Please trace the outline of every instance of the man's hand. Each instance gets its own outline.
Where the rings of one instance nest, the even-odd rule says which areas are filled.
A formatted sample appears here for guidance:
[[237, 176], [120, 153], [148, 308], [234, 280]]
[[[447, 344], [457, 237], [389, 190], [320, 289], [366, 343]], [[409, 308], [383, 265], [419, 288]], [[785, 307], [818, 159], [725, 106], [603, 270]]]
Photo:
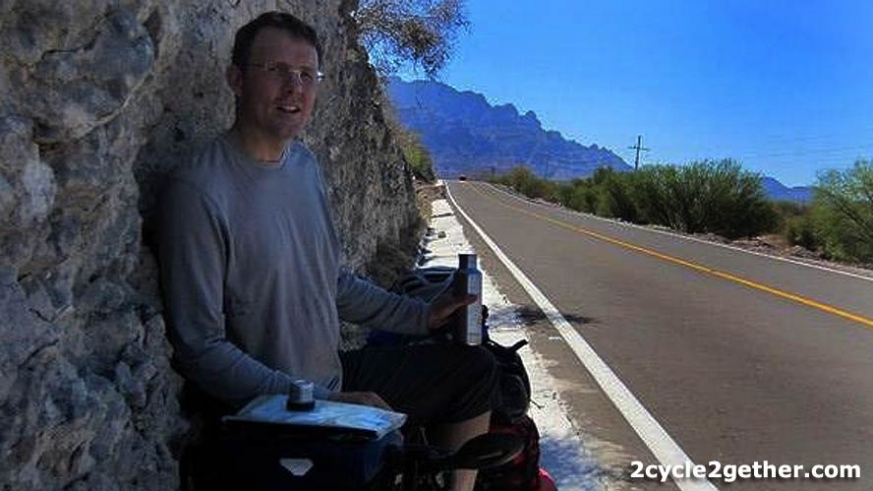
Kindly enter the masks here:
[[450, 291], [444, 293], [435, 299], [431, 304], [431, 308], [430, 317], [428, 321], [428, 329], [432, 331], [437, 330], [448, 323], [453, 313], [459, 308], [474, 303], [477, 299], [477, 295], [467, 295], [459, 297], [454, 295]]
[[353, 404], [369, 406], [391, 411], [393, 410], [379, 395], [374, 392], [335, 392], [327, 399], [332, 401]]

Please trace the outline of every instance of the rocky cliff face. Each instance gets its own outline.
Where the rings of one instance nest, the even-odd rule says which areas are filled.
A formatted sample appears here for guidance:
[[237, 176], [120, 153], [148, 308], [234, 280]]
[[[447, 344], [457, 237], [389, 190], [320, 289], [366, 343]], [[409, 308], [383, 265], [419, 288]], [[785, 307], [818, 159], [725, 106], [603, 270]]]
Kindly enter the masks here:
[[540, 177], [555, 180], [567, 180], [578, 177], [588, 177], [599, 167], [610, 167], [617, 170], [629, 170], [629, 166], [611, 151], [594, 145], [586, 146], [564, 138], [558, 131], [545, 131], [533, 110], [521, 115], [512, 104], [491, 106], [482, 95], [468, 91], [460, 92], [447, 85], [430, 81], [405, 82], [397, 78], [391, 78], [389, 88], [390, 97], [400, 120], [408, 127], [421, 135], [422, 141], [430, 151], [440, 176], [453, 178], [460, 174], [484, 174], [505, 172], [516, 166], [524, 164]]
[[326, 57], [322, 64], [327, 75], [312, 129], [304, 137], [322, 161], [331, 184], [335, 215], [349, 265], [360, 270], [380, 245], [398, 242], [417, 221], [409, 175], [383, 124], [374, 75], [368, 68], [347, 13], [355, 6], [350, 1], [182, 0], [4, 0], [0, 8], [0, 180], [0, 482], [3, 490], [98, 490], [177, 489], [177, 452], [188, 423], [179, 415], [177, 393], [181, 382], [170, 369], [154, 259], [148, 247], [149, 224], [164, 174], [182, 161], [185, 154], [231, 123], [232, 96], [222, 80], [235, 30], [264, 10], [279, 9], [293, 12], [313, 24], [325, 40]]

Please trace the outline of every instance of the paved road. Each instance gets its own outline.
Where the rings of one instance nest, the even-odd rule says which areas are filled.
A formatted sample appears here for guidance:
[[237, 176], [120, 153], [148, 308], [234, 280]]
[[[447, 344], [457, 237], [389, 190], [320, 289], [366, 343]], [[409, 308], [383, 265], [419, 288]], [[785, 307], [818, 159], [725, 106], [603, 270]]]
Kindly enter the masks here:
[[[578, 214], [516, 198], [481, 182], [450, 182], [450, 191], [458, 204], [554, 304], [694, 462], [798, 464], [859, 464], [861, 480], [746, 480], [730, 484], [713, 481], [720, 490], [873, 490], [873, 280], [813, 268]], [[628, 452], [622, 465], [631, 457], [656, 462], [622, 420], [594, 401], [600, 397], [582, 393], [569, 398], [581, 423], [598, 427], [597, 436], [611, 439]], [[484, 252], [486, 264], [513, 296], [525, 295], [490, 253]], [[590, 378], [577, 364], [569, 375], [570, 359], [564, 359], [563, 376], [575, 379], [581, 387], [591, 383]], [[647, 489], [648, 484], [635, 481], [632, 488]], [[467, 236], [476, 236], [464, 219]], [[545, 334], [541, 340], [554, 340], [556, 336]]]

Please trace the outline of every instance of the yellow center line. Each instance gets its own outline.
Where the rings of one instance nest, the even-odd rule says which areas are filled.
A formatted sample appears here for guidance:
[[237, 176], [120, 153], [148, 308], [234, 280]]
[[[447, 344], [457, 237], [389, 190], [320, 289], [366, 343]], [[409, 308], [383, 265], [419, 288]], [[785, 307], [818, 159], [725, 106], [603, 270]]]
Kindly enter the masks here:
[[560, 227], [586, 235], [596, 239], [679, 265], [707, 274], [736, 283], [814, 308], [873, 328], [873, 320], [862, 316], [845, 311], [833, 306], [792, 293], [787, 292], [725, 272], [716, 270], [705, 266], [636, 245], [554, 219], [504, 202], [482, 191], [475, 184], [467, 183], [476, 193], [512, 210], [552, 223]]

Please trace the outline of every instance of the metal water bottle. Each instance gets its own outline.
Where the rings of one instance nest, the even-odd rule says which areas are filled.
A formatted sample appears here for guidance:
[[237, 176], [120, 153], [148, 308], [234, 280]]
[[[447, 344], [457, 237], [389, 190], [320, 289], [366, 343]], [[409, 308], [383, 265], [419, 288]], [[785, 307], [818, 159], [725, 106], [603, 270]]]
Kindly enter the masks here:
[[481, 302], [482, 274], [477, 268], [477, 256], [473, 254], [459, 254], [459, 267], [454, 276], [454, 292], [456, 296], [476, 295], [478, 299], [474, 303], [456, 310], [457, 320], [455, 335], [455, 341], [462, 344], [471, 345], [480, 345], [482, 341], [482, 327], [481, 322], [482, 306]]

